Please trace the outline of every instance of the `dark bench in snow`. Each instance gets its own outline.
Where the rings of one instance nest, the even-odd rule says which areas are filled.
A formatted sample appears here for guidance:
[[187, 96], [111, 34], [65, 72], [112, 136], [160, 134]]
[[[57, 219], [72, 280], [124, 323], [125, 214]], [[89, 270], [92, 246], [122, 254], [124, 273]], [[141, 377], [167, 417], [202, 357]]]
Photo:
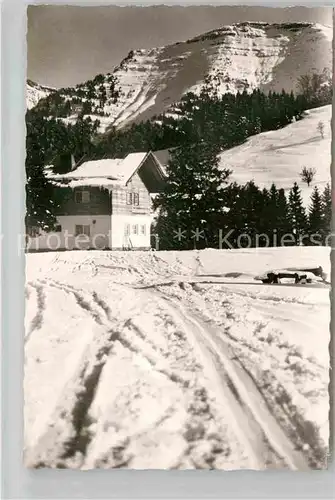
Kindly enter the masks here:
[[319, 277], [323, 279], [325, 276], [325, 274], [322, 267], [320, 266], [316, 268], [311, 267], [307, 268], [288, 268], [289, 272], [290, 271], [304, 272], [311, 273], [317, 277]]
[[265, 284], [275, 284], [280, 283], [282, 279], [287, 279], [294, 280], [294, 284], [300, 284], [311, 283], [317, 277], [313, 273], [309, 272], [305, 272], [301, 270], [290, 270], [273, 270], [266, 272], [262, 275], [255, 278], [255, 279], [260, 280]]
[[289, 272], [283, 271], [281, 272], [271, 272], [267, 273], [267, 277], [262, 279], [263, 284], [264, 283], [275, 284], [280, 283], [281, 278], [282, 279], [294, 279], [295, 284], [302, 283], [310, 282], [312, 281], [311, 277], [307, 278], [307, 274], [296, 272]]
[[311, 283], [315, 281], [325, 281], [326, 277], [327, 277], [323, 270], [321, 266], [317, 267], [301, 267], [289, 268], [274, 270], [270, 270], [263, 273], [262, 275], [255, 277], [256, 280], [260, 280], [264, 283], [271, 284], [276, 283], [280, 283], [280, 279], [285, 279], [294, 280], [295, 284], [302, 283]]

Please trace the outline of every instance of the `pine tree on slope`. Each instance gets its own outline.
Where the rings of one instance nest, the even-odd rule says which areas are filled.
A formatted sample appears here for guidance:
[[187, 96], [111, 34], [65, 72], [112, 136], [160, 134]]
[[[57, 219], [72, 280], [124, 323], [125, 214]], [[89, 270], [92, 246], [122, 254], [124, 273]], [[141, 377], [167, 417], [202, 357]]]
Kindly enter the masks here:
[[55, 203], [53, 200], [53, 187], [47, 180], [44, 173], [44, 168], [42, 164], [38, 162], [35, 157], [34, 163], [26, 163], [26, 173], [27, 177], [26, 186], [26, 215], [25, 222], [28, 229], [33, 226], [37, 226], [43, 230], [48, 231], [52, 230], [56, 222], [55, 213]]
[[268, 232], [272, 233], [276, 228], [277, 230], [278, 223], [278, 219], [279, 215], [278, 210], [278, 191], [274, 183], [270, 186], [269, 195], [267, 202], [267, 207], [266, 205]]
[[284, 189], [278, 189], [274, 183], [271, 186], [266, 206], [267, 228], [267, 233], [271, 243], [274, 246], [280, 246], [282, 237], [289, 232], [287, 202]]
[[[224, 187], [230, 174], [229, 169], [219, 169], [218, 150], [205, 143], [200, 142], [172, 150], [167, 170], [168, 177], [164, 192], [154, 201], [154, 206], [159, 209], [160, 214], [158, 218], [156, 229], [161, 241], [165, 248], [190, 248], [204, 246], [214, 246], [217, 244], [219, 219], [224, 213]], [[191, 231], [204, 231], [204, 237], [200, 236], [197, 238]], [[180, 230], [186, 232], [184, 236], [177, 237], [176, 233]]]
[[40, 141], [40, 130], [36, 125], [27, 126], [26, 151], [26, 213], [25, 222], [27, 228], [35, 226], [47, 231], [53, 229], [56, 219], [54, 214], [55, 208], [55, 204], [53, 200], [53, 187], [48, 181], [45, 176], [44, 170], [45, 152]]
[[[261, 241], [256, 242], [256, 236], [264, 233], [264, 208], [265, 194], [257, 187], [253, 181], [250, 181], [241, 188], [241, 194], [238, 200], [236, 219], [238, 220], [237, 229], [240, 236], [240, 245], [244, 246], [251, 244], [255, 246], [257, 242], [260, 246], [263, 242]], [[242, 240], [242, 235], [247, 235], [243, 238]]]
[[281, 241], [284, 236], [290, 232], [290, 225], [288, 211], [288, 204], [284, 189], [282, 188], [278, 190], [277, 211], [278, 215], [276, 228], [277, 244], [281, 246]]
[[324, 220], [323, 213], [322, 199], [319, 190], [317, 186], [315, 186], [312, 193], [311, 198], [311, 204], [309, 208], [308, 220], [309, 226], [310, 244], [319, 244], [322, 240], [323, 218]]
[[322, 194], [322, 200], [323, 222], [323, 228], [322, 226], [324, 240], [331, 232], [332, 218], [332, 194], [331, 189], [329, 184], [327, 184]]
[[295, 182], [293, 187], [290, 191], [289, 195], [288, 214], [288, 219], [291, 233], [295, 240], [295, 244], [300, 244], [301, 238], [306, 234], [307, 226], [307, 218], [305, 209], [302, 202], [301, 191], [297, 183]]

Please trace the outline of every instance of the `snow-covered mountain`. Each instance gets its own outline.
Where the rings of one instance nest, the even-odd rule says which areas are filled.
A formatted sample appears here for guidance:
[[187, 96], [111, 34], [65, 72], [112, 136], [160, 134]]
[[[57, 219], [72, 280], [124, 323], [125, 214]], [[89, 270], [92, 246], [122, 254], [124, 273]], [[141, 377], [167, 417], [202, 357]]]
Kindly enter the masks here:
[[130, 53], [114, 72], [122, 90], [122, 96], [119, 100], [113, 114], [115, 125], [123, 124], [136, 119], [145, 119], [164, 111], [188, 91], [199, 91], [207, 75], [217, 82], [220, 93], [259, 89], [279, 91], [284, 90], [296, 90], [297, 78], [302, 75], [315, 72], [321, 73], [325, 66], [331, 68], [332, 48], [332, 29], [326, 26], [303, 23], [299, 24], [290, 24], [242, 23], [220, 28], [185, 42], [151, 50], [140, 50]]
[[27, 80], [26, 85], [26, 99], [27, 109], [31, 109], [37, 105], [40, 100], [46, 97], [52, 93], [56, 92], [56, 89], [40, 85], [41, 84], [36, 83], [31, 80]]
[[134, 50], [108, 75], [99, 75], [93, 80], [69, 89], [60, 89], [56, 94], [66, 104], [63, 115], [70, 121], [74, 121], [78, 114], [78, 110], [94, 118], [101, 121], [101, 131], [105, 131], [111, 125], [119, 127], [135, 121], [142, 121], [167, 111], [188, 91], [198, 92], [208, 76], [218, 87], [219, 92], [224, 93], [255, 89], [280, 91], [284, 89], [288, 91], [297, 90], [297, 79], [302, 75], [322, 72], [325, 68], [330, 69], [332, 62], [332, 28], [324, 25], [305, 23], [279, 24], [256, 23], [246, 22], [223, 27], [201, 35], [193, 39], [167, 46], [148, 50]]

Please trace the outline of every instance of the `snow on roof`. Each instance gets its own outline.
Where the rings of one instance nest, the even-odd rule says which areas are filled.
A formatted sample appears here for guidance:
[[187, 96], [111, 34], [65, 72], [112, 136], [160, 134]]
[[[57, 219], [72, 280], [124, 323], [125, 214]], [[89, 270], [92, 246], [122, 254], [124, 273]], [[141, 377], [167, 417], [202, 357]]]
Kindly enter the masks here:
[[85, 187], [89, 186], [94, 187], [99, 187], [107, 189], [111, 188], [118, 185], [123, 187], [124, 182], [103, 177], [95, 177], [97, 178], [92, 177], [88, 178], [73, 179], [67, 179], [65, 184], [64, 180], [54, 182], [54, 185], [60, 187], [68, 187], [72, 189], [80, 187]]
[[65, 174], [59, 174], [49, 175], [52, 180], [67, 181], [72, 181], [67, 185], [72, 187], [72, 184], [81, 185], [110, 185], [120, 183], [126, 183], [140, 166], [148, 153], [130, 153], [123, 159], [105, 159], [89, 161], [85, 162], [74, 170]]

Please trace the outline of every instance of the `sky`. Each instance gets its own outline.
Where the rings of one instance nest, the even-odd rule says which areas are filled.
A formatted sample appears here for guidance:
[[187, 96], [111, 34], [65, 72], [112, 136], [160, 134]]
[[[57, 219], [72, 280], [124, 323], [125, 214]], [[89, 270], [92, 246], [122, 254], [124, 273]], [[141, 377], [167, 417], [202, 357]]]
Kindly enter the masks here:
[[27, 77], [35, 82], [57, 88], [71, 86], [91, 78], [97, 74], [111, 72], [132, 49], [159, 47], [179, 41], [183, 41], [205, 32], [227, 24], [246, 21], [285, 22], [306, 21], [332, 25], [332, 7], [316, 8], [295, 7], [291, 8], [239, 7], [235, 6], [194, 6], [190, 7], [172, 6], [128, 7], [107, 6], [103, 7], [86, 7], [41, 5], [28, 7], [28, 30], [27, 34], [28, 58]]

